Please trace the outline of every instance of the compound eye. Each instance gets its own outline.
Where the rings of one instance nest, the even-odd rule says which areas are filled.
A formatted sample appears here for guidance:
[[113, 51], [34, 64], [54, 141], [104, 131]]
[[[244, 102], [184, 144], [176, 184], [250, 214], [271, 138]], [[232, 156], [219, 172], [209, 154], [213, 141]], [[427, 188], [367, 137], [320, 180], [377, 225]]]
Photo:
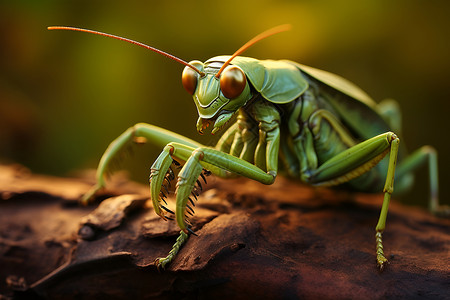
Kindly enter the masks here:
[[184, 88], [189, 94], [193, 95], [196, 89], [198, 81], [199, 74], [196, 72], [191, 68], [186, 66], [183, 71], [182, 74], [182, 84]]
[[241, 94], [244, 89], [246, 85], [246, 77], [242, 69], [234, 65], [230, 65], [225, 68], [220, 77], [220, 87], [223, 94], [226, 98], [231, 99], [237, 98]]

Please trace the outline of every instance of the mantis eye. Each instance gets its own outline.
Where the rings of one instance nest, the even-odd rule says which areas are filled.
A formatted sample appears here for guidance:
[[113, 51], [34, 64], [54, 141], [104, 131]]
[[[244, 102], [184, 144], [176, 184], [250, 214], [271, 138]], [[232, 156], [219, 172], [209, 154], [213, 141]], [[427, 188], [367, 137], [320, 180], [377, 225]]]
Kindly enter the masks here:
[[246, 85], [246, 77], [242, 69], [238, 67], [233, 65], [228, 65], [224, 70], [220, 77], [220, 87], [223, 94], [226, 98], [231, 99], [237, 98], [241, 94], [244, 89]]
[[185, 89], [189, 94], [193, 95], [196, 89], [198, 81], [199, 74], [196, 72], [191, 68], [186, 66], [183, 71], [182, 74], [182, 84]]

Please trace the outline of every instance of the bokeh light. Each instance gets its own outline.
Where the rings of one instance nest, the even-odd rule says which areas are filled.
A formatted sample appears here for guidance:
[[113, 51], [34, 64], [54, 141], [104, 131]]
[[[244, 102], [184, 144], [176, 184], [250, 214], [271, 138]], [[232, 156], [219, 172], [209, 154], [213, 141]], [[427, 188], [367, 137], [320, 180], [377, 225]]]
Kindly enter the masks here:
[[[364, 89], [377, 101], [392, 97], [400, 103], [403, 113], [402, 145], [412, 150], [426, 144], [435, 146], [440, 153], [441, 202], [449, 203], [450, 192], [446, 185], [450, 178], [445, 168], [450, 164], [450, 145], [447, 139], [450, 87], [447, 73], [450, 68], [449, 1], [344, 1], [212, 1], [138, 1], [116, 2], [84, 1], [16, 1], [0, 2], [0, 161], [21, 163], [38, 173], [67, 175], [74, 171], [94, 167], [108, 144], [128, 127], [138, 122], [145, 122], [161, 126], [211, 145], [215, 139], [209, 135], [199, 136], [194, 129], [197, 115], [192, 99], [182, 88], [180, 78], [183, 67], [165, 58], [135, 46], [107, 38], [74, 32], [48, 31], [46, 26], [57, 25], [75, 26], [108, 32], [137, 40], [169, 52], [187, 61], [194, 59], [205, 60], [216, 55], [230, 54], [255, 35], [273, 26], [288, 23], [294, 25], [291, 31], [272, 37], [251, 48], [245, 55], [261, 59], [288, 59], [333, 72], [349, 79]], [[143, 182], [147, 180], [149, 168], [161, 149], [144, 147], [136, 152], [135, 158], [126, 164], [132, 178]], [[427, 170], [423, 168], [418, 174], [414, 192], [407, 196], [421, 202], [428, 196]]]

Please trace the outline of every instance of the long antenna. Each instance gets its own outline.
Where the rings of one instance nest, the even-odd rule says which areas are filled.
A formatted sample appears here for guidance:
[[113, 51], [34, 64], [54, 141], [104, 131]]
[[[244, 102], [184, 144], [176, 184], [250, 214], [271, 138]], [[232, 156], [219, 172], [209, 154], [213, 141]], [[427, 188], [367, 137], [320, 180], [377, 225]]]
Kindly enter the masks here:
[[51, 26], [46, 29], [51, 30], [66, 30], [77, 31], [95, 34], [112, 38], [131, 43], [142, 47], [160, 54], [165, 56], [192, 69], [196, 72], [202, 76], [206, 75], [194, 66], [183, 60], [175, 56], [163, 51], [145, 44], [126, 38], [110, 34], [92, 30], [74, 27], [62, 26]]
[[285, 25], [280, 25], [267, 30], [259, 34], [250, 40], [246, 43], [240, 48], [224, 63], [215, 76], [218, 79], [221, 73], [230, 63], [234, 58], [242, 53], [256, 43], [268, 37], [278, 33], [286, 31], [291, 29], [292, 26], [289, 24], [283, 24]]

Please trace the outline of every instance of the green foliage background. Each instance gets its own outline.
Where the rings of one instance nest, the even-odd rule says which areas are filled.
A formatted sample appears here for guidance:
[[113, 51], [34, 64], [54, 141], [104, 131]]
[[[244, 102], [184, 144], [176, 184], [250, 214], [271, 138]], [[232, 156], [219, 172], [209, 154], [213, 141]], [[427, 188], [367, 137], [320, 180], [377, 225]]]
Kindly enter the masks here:
[[[450, 89], [448, 77], [450, 45], [450, 1], [376, 1], [293, 1], [281, 0], [263, 1], [35, 1], [0, 1], [0, 161], [21, 163], [39, 173], [65, 175], [75, 170], [95, 167], [106, 146], [125, 129], [137, 122], [146, 122], [161, 126], [209, 144], [215, 141], [209, 134], [201, 137], [195, 132], [196, 110], [191, 97], [181, 88], [180, 77], [183, 67], [165, 58], [135, 46], [107, 38], [74, 32], [47, 31], [46, 27], [52, 25], [69, 25], [99, 30], [138, 40], [174, 54], [186, 60], [198, 59], [203, 61], [213, 56], [232, 53], [251, 37], [275, 25], [290, 23], [294, 29], [266, 40], [251, 48], [245, 55], [261, 59], [289, 59], [339, 74], [356, 83], [378, 101], [388, 97], [397, 99], [402, 107], [404, 130], [401, 143], [413, 150], [424, 144], [435, 145], [440, 155], [441, 199], [449, 204], [448, 174], [446, 167], [450, 165], [448, 132]], [[135, 159], [126, 165], [134, 179], [146, 181], [149, 168], [160, 150], [145, 146], [137, 151]], [[408, 196], [423, 203], [428, 191], [427, 174], [419, 174], [414, 192]]]

